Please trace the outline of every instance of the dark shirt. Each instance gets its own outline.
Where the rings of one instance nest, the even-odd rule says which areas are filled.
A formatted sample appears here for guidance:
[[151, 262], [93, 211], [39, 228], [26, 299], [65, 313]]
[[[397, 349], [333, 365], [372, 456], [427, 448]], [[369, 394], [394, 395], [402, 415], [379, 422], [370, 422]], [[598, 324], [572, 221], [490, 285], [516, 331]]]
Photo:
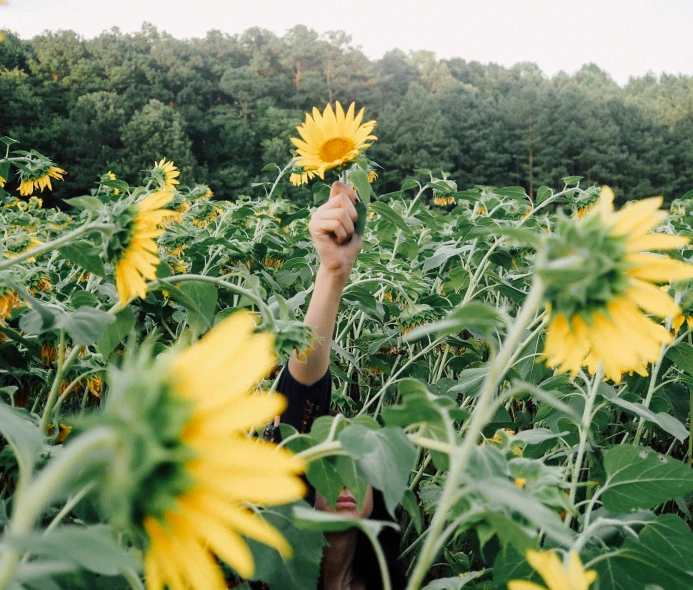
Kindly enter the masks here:
[[[331, 374], [329, 370], [314, 384], [307, 386], [299, 382], [291, 375], [287, 363], [282, 370], [276, 390], [287, 398], [287, 408], [281, 417], [281, 422], [292, 426], [302, 434], [309, 432], [315, 419], [328, 414], [330, 406], [332, 386]], [[281, 443], [281, 436], [278, 427], [272, 431], [266, 431], [265, 438]], [[315, 490], [309, 484], [306, 499], [311, 505], [315, 506]], [[250, 585], [253, 590], [269, 590], [268, 586], [259, 582], [251, 582]]]
[[[292, 426], [302, 434], [309, 432], [314, 420], [329, 413], [332, 385], [331, 375], [329, 370], [316, 382], [309, 386], [299, 383], [291, 374], [287, 365], [283, 368], [276, 390], [287, 398], [287, 408], [281, 418], [281, 422]], [[275, 440], [280, 441], [279, 434], [275, 431]]]

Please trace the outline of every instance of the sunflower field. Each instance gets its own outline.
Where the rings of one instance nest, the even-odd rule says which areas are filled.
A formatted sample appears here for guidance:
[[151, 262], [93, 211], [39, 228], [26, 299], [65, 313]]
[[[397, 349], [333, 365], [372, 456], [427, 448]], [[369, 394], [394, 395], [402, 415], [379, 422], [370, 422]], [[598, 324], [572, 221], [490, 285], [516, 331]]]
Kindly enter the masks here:
[[[610, 187], [591, 186], [575, 175], [556, 187], [542, 186], [531, 200], [521, 187], [457, 186], [443, 170], [417, 169], [393, 193], [376, 193], [378, 166], [366, 157], [375, 123], [339, 105], [308, 115], [286, 163], [268, 164], [251, 195], [229, 197], [188, 181], [168, 159], [156, 162], [136, 187], [106, 169], [90, 194], [66, 200], [59, 208], [44, 208], [40, 196], [70, 172], [70, 167], [4, 136], [0, 169], [0, 491], [0, 589], [245, 589], [255, 579], [276, 590], [305, 590], [317, 587], [324, 533], [355, 525], [368, 536], [379, 558], [378, 533], [391, 522], [346, 519], [309, 509], [301, 474], [332, 504], [345, 484], [362, 503], [368, 484], [382, 491], [402, 535], [401, 558], [409, 589], [609, 590], [693, 588], [693, 439], [690, 428], [693, 384], [693, 269], [687, 244], [693, 232], [693, 191], [666, 205], [656, 196], [618, 206]], [[340, 305], [331, 358], [334, 416], [320, 417], [306, 435], [282, 424], [282, 445], [265, 441], [264, 429], [287, 403], [276, 391], [280, 365], [293, 353], [308, 354], [313, 334], [303, 320], [318, 264], [307, 227], [313, 208], [327, 200], [332, 179], [352, 183], [361, 198], [358, 229], [364, 242]], [[314, 204], [303, 206], [291, 196], [299, 184], [309, 184]]]

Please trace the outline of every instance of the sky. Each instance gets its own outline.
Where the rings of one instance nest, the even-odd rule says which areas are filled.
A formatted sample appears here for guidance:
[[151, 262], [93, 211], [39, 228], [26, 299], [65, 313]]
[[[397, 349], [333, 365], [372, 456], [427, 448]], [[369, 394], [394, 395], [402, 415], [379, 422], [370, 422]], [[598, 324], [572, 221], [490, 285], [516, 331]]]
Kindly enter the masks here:
[[343, 30], [352, 36], [352, 44], [359, 47], [371, 58], [379, 58], [388, 50], [398, 48], [406, 51], [423, 49], [433, 51], [440, 58], [458, 57], [508, 66], [524, 61], [535, 62], [548, 76], [562, 71], [573, 73], [586, 63], [596, 63], [622, 85], [632, 76], [640, 76], [649, 72], [693, 75], [693, 0], [350, 0], [346, 2], [314, 0], [8, 0], [9, 5], [0, 7], [0, 28], [11, 30], [27, 39], [46, 30], [71, 29], [86, 37], [92, 37], [116, 25], [124, 32], [135, 32], [146, 21], [179, 38], [202, 37], [208, 30], [217, 29], [230, 34], [240, 33], [250, 27], [259, 26], [281, 35], [295, 24], [303, 24], [321, 33], [331, 30]]

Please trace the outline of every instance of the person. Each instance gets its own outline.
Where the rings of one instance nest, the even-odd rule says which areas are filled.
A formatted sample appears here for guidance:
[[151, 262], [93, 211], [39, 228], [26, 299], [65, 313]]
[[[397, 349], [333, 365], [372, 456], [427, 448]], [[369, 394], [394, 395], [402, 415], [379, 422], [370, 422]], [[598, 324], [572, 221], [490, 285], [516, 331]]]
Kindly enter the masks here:
[[[288, 405], [280, 420], [293, 426], [301, 433], [308, 432], [314, 420], [329, 413], [332, 387], [329, 368], [331, 344], [341, 297], [362, 244], [362, 239], [355, 231], [357, 194], [351, 187], [339, 182], [332, 184], [329, 200], [315, 211], [309, 224], [309, 230], [320, 260], [312, 296], [304, 320], [314, 331], [316, 338], [311, 352], [300, 359], [294, 354], [290, 357], [279, 378], [277, 390], [288, 398]], [[328, 544], [323, 553], [320, 590], [382, 590], [381, 575], [376, 556], [367, 537], [356, 528], [340, 533], [326, 534]], [[383, 494], [369, 486], [363, 507], [359, 509], [350, 490], [342, 488], [334, 511], [345, 516], [381, 520], [393, 520], [386, 509]], [[387, 563], [393, 590], [404, 590], [405, 580], [398, 563], [400, 536], [392, 527], [385, 527], [379, 537]], [[324, 497], [311, 490], [307, 499], [318, 510], [333, 511]], [[278, 427], [274, 432], [277, 441]]]

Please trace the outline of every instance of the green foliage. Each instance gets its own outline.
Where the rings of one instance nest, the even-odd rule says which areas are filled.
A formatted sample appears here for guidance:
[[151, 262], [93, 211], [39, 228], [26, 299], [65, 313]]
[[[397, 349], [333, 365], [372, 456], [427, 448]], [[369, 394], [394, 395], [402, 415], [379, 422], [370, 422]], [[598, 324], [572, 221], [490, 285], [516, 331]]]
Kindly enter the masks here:
[[[107, 169], [131, 183], [139, 182], [141, 171], [164, 154], [197, 181], [209, 184], [226, 199], [268, 177], [259, 173], [265, 163], [281, 161], [286, 152], [286, 143], [307, 110], [336, 100], [363, 103], [378, 122], [372, 156], [384, 168], [378, 183], [381, 194], [398, 189], [401, 180], [415, 168], [445, 168], [459, 185], [521, 186], [532, 197], [543, 198], [542, 187], [561, 186], [561, 178], [584, 176], [587, 182], [608, 183], [624, 198], [661, 193], [670, 201], [693, 187], [693, 113], [689, 97], [693, 84], [691, 77], [670, 75], [635, 77], [622, 89], [595, 65], [585, 66], [574, 75], [560, 74], [548, 79], [534, 64], [522, 63], [508, 68], [455, 58], [438, 60], [429, 52], [389, 51], [380, 60], [369, 60], [343, 31], [335, 31], [322, 36], [300, 24], [281, 36], [256, 28], [231, 37], [212, 32], [202, 39], [178, 40], [148, 24], [135, 34], [108, 31], [91, 40], [69, 31], [46, 33], [24, 42], [9, 32], [0, 47], [0, 129], [65, 163], [79, 162], [56, 192], [58, 198], [86, 194]], [[305, 187], [295, 191], [305, 203], [310, 198]]]

